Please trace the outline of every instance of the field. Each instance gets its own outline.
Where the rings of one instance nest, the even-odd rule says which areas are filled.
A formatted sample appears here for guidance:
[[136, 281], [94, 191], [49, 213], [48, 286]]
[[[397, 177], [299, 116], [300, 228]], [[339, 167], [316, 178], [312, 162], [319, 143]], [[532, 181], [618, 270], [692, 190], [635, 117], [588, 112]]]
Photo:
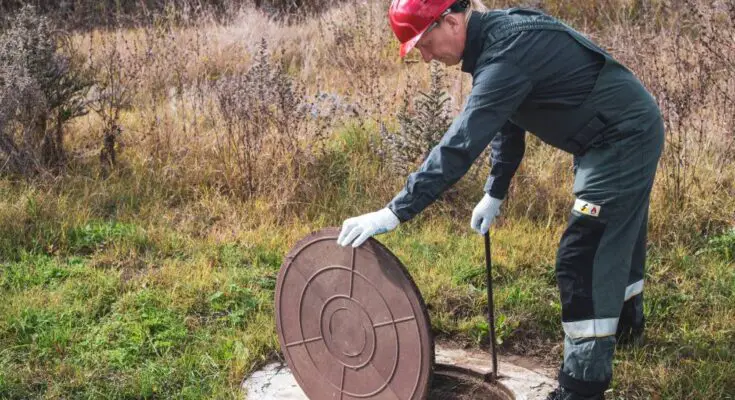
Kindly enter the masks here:
[[[242, 398], [240, 380], [267, 362], [280, 358], [273, 309], [275, 279], [284, 256], [296, 241], [319, 228], [341, 225], [343, 219], [382, 208], [402, 186], [423, 151], [389, 139], [443, 126], [459, 111], [472, 82], [457, 69], [423, 65], [415, 55], [402, 63], [385, 17], [385, 3], [338, 4], [320, 14], [288, 23], [267, 17], [251, 6], [231, 7], [226, 19], [204, 14], [194, 17], [174, 8], [135, 24], [100, 26], [69, 32], [64, 50], [83, 79], [93, 80], [79, 98], [89, 112], [71, 113], [70, 108], [46, 106], [41, 113], [50, 121], [42, 134], [64, 134], [52, 155], [18, 132], [31, 132], [27, 121], [11, 118], [5, 127], [0, 106], [0, 133], [16, 138], [22, 157], [3, 152], [0, 199], [0, 399]], [[732, 1], [710, 2], [604, 1], [541, 1], [535, 3], [594, 38], [634, 71], [657, 98], [666, 118], [667, 140], [652, 197], [646, 287], [647, 340], [644, 346], [617, 350], [611, 399], [731, 399], [735, 397], [735, 108], [735, 5]], [[573, 200], [571, 157], [531, 139], [498, 223], [492, 228], [497, 336], [502, 353], [523, 355], [553, 367], [561, 361], [560, 305], [554, 272], [556, 248]], [[486, 156], [456, 185], [424, 213], [390, 233], [378, 236], [408, 268], [426, 301], [436, 337], [474, 347], [488, 348], [483, 239], [468, 228], [470, 217], [489, 170]], [[1, 87], [0, 105], [36, 99]], [[487, 1], [492, 8], [511, 4]]]

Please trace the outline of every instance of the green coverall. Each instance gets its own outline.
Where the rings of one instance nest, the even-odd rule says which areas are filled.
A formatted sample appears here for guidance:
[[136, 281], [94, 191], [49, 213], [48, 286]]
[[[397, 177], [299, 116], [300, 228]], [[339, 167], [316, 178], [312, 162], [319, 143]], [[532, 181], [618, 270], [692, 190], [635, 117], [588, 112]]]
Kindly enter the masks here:
[[531, 10], [511, 9], [483, 13], [471, 12], [461, 70], [473, 75], [473, 87], [464, 109], [418, 170], [410, 175], [404, 189], [387, 205], [402, 222], [412, 218], [439, 197], [441, 193], [463, 176], [488, 144], [492, 144], [492, 169], [484, 191], [494, 198], [505, 198], [511, 179], [523, 158], [526, 130], [545, 142], [575, 156], [574, 204], [558, 250], [556, 270], [562, 305], [562, 323], [565, 334], [564, 359], [559, 375], [560, 386], [583, 396], [597, 396], [610, 385], [616, 331], [619, 325], [637, 327], [643, 323], [642, 297], [649, 198], [664, 139], [662, 118], [655, 101], [636, 77], [607, 53], [575, 30], [547, 15]]

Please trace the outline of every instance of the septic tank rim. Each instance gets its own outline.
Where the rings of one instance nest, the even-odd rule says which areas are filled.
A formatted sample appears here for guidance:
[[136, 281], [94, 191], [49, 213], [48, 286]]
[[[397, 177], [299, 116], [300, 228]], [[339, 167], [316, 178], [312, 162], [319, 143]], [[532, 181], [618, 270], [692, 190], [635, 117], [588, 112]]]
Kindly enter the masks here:
[[516, 398], [513, 392], [501, 382], [497, 379], [493, 379], [492, 373], [485, 374], [475, 370], [468, 368], [439, 363], [434, 365], [432, 379], [436, 379], [437, 376], [446, 376], [459, 379], [469, 380], [480, 385], [494, 394], [498, 400], [515, 400]]

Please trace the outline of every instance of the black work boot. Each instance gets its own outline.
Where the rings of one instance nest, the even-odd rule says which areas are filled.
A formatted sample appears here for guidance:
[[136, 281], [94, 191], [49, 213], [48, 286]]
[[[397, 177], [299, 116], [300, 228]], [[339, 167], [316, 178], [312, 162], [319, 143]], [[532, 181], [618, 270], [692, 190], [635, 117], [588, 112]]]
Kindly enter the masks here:
[[623, 305], [621, 312], [620, 317], [615, 336], [617, 346], [639, 346], [643, 344], [644, 340], [645, 318], [643, 314], [643, 300], [642, 293], [626, 301]]
[[573, 392], [561, 386], [560, 386], [549, 394], [546, 400], [604, 400], [604, 393], [601, 393], [590, 396], [584, 396]]
[[624, 325], [620, 322], [618, 325], [617, 331], [615, 335], [616, 339], [616, 345], [621, 346], [632, 346], [636, 347], [644, 345], [645, 340], [644, 336], [645, 324], [645, 318], [643, 318], [638, 326]]

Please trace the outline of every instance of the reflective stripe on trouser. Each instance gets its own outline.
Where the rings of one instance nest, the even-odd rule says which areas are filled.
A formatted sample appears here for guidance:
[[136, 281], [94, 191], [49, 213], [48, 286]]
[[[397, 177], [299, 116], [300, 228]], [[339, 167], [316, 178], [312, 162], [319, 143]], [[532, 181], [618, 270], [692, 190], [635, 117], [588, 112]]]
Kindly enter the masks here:
[[609, 385], [612, 375], [612, 360], [615, 344], [615, 334], [624, 300], [642, 293], [648, 209], [651, 189], [663, 145], [663, 123], [659, 118], [651, 127], [620, 140], [593, 148], [576, 160], [574, 195], [584, 203], [599, 206], [592, 209], [581, 207], [573, 210], [559, 246], [556, 270], [562, 304], [562, 321], [565, 334], [564, 361], [559, 376], [560, 384], [583, 395], [591, 395], [604, 391]]

